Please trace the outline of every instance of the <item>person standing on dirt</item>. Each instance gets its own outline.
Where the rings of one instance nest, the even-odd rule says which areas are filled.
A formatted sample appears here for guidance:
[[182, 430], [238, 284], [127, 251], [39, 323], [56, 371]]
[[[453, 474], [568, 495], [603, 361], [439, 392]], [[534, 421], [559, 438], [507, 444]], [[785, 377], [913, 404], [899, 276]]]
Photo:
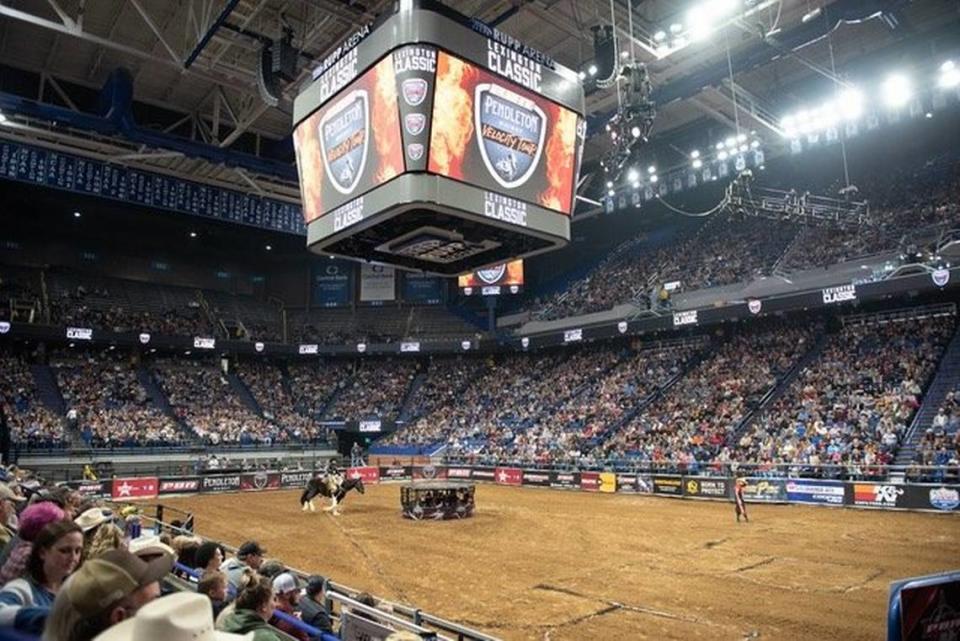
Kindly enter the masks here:
[[744, 499], [744, 489], [747, 483], [746, 479], [742, 478], [736, 478], [734, 486], [734, 494], [736, 517], [738, 523], [739, 523], [742, 515], [745, 521], [749, 523], [749, 520]]

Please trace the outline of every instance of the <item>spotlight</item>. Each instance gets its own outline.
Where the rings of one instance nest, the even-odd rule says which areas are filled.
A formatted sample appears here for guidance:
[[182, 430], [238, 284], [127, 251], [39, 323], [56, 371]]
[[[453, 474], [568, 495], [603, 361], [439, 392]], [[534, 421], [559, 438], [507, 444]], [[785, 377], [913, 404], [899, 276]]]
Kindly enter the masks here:
[[634, 181], [632, 184], [632, 188], [635, 190], [639, 189], [640, 188], [640, 184], [638, 181]]
[[892, 108], [898, 108], [904, 106], [909, 100], [911, 96], [911, 85], [909, 80], [904, 74], [891, 74], [885, 81], [883, 87], [883, 95], [885, 103]]
[[74, 211], [73, 213], [73, 217], [76, 218], [80, 218], [82, 214], [81, 213], [80, 211]]
[[745, 144], [739, 146], [739, 152], [743, 153], [747, 151], [748, 150], [748, 146]]
[[622, 59], [627, 59], [629, 56], [629, 51], [625, 50], [620, 53]]
[[653, 37], [656, 42], [661, 42], [665, 40], [666, 38], [666, 33], [662, 30], [660, 30], [655, 33]]
[[728, 158], [728, 154], [725, 150], [721, 150], [717, 155], [718, 159], [722, 161], [727, 159]]
[[747, 138], [746, 134], [741, 133], [737, 135], [737, 142], [741, 143], [745, 142]]
[[932, 112], [927, 112], [926, 111], [925, 116], [928, 119], [932, 119], [933, 117], [933, 116]]
[[653, 165], [652, 165], [648, 167], [648, 173], [651, 174], [655, 174], [656, 172], [656, 167]]
[[952, 60], [948, 60], [941, 65], [940, 70], [940, 76], [938, 80], [939, 87], [943, 89], [951, 89], [960, 85], [960, 71]]
[[611, 181], [607, 181], [606, 186], [609, 190], [610, 189], [613, 187], [614, 183]]
[[590, 76], [594, 76], [597, 74], [598, 70], [597, 66], [595, 64], [591, 64], [588, 68], [587, 71]]
[[862, 92], [854, 88], [850, 88], [841, 93], [838, 100], [840, 112], [844, 119], [850, 120], [854, 120], [860, 117], [863, 111], [863, 104], [864, 100]]
[[630, 182], [636, 182], [639, 178], [639, 173], [636, 169], [632, 168], [628, 171], [627, 180]]
[[702, 166], [702, 162], [699, 158], [695, 158], [692, 163], [692, 167], [695, 169], [700, 169]]
[[634, 126], [631, 130], [631, 134], [633, 138], [639, 138], [641, 134], [641, 130], [639, 126]]
[[656, 174], [652, 174], [654, 175], [650, 176], [650, 182], [653, 183], [657, 183], [658, 181], [658, 177]]
[[750, 144], [750, 148], [757, 149], [760, 145], [760, 141], [758, 140], [753, 140]]
[[723, 142], [719, 142], [715, 144], [715, 149], [718, 150], [718, 151], [723, 149], [724, 148], [724, 144]]
[[615, 194], [615, 190], [611, 188], [607, 191], [608, 196], [613, 197]]
[[669, 29], [672, 34], [676, 34], [680, 33], [683, 29], [683, 25], [680, 23], [672, 23], [669, 28]]
[[268, 244], [265, 246], [265, 250], [268, 251], [272, 251], [272, 245]]
[[584, 80], [587, 76], [587, 75], [584, 71], [580, 71], [578, 75], [581, 80]]
[[701, 156], [699, 150], [693, 150], [689, 156], [693, 159], [697, 159]]
[[195, 231], [192, 231], [188, 233], [190, 238], [195, 238], [197, 237], [197, 233]]
[[728, 148], [732, 148], [736, 147], [736, 138], [732, 136], [731, 136], [726, 139], [724, 144]]

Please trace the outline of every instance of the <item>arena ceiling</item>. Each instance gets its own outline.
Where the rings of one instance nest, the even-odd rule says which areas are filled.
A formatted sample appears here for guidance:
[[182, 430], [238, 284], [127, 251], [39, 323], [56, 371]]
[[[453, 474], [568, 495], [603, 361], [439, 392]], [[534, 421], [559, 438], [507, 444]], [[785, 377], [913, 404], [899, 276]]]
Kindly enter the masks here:
[[[131, 71], [138, 121], [156, 130], [179, 135], [225, 153], [239, 152], [290, 166], [291, 101], [301, 84], [309, 80], [311, 65], [351, 32], [389, 7], [393, 0], [0, 0], [0, 90], [64, 108], [85, 111], [82, 96], [101, 89], [116, 68]], [[960, 14], [954, 0], [750, 0], [741, 16], [717, 21], [712, 37], [665, 54], [655, 34], [687, 19], [687, 12], [705, 0], [634, 0], [632, 25], [625, 0], [465, 0], [446, 3], [462, 13], [477, 17], [547, 53], [566, 66], [584, 70], [593, 58], [592, 25], [615, 22], [620, 47], [648, 65], [654, 85], [668, 100], [659, 105], [649, 156], [664, 165], [685, 158], [683, 150], [729, 133], [739, 124], [780, 145], [776, 122], [785, 102], [803, 99], [802, 87], [875, 53], [909, 41], [921, 42], [932, 51], [945, 45], [938, 42], [957, 30]], [[289, 174], [278, 178], [268, 164], [216, 162], [214, 154], [199, 156], [13, 114], [0, 130], [0, 137], [15, 138], [207, 182], [249, 190], [289, 200], [298, 200], [298, 191]], [[300, 80], [287, 87], [284, 101], [275, 109], [262, 102], [256, 86], [258, 37], [278, 37], [282, 23], [294, 28], [296, 46], [302, 51]], [[857, 15], [876, 17], [838, 27], [832, 34], [803, 47], [811, 11], [849, 13], [852, 5]], [[586, 104], [596, 126], [618, 105], [616, 91], [591, 91]], [[35, 81], [11, 90], [10, 69], [30, 74]], [[587, 161], [603, 151], [604, 136], [596, 136], [587, 147]]]

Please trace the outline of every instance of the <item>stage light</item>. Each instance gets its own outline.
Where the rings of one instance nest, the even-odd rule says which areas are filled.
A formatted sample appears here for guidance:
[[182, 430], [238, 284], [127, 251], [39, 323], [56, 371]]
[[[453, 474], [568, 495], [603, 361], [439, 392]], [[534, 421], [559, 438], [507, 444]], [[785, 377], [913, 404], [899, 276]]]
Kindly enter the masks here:
[[724, 145], [724, 143], [723, 142], [719, 142], [715, 144], [715, 149], [718, 150], [718, 151], [723, 149]]
[[197, 233], [195, 231], [192, 231], [188, 233], [190, 238], [195, 238], [197, 237]]
[[940, 70], [940, 75], [938, 79], [938, 86], [943, 89], [952, 89], [960, 85], [960, 71], [952, 60], [948, 60], [941, 65]]
[[625, 50], [621, 52], [621, 58], [623, 59], [627, 59], [629, 56], [629, 51]]
[[730, 149], [735, 148], [736, 146], [736, 138], [733, 136], [729, 136], [725, 141], [725, 146]]
[[641, 134], [641, 130], [639, 126], [634, 126], [631, 130], [631, 134], [633, 138], [639, 138]]
[[658, 181], [658, 176], [655, 174], [654, 174], [650, 176], [650, 182], [653, 183], [657, 183]]
[[587, 76], [587, 75], [584, 71], [580, 71], [578, 75], [581, 80], [584, 80]]
[[703, 161], [698, 158], [697, 158], [693, 160], [692, 165], [693, 169], [700, 169], [702, 166], [702, 162]]
[[613, 187], [614, 183], [611, 181], [607, 181], [606, 186], [609, 190], [610, 189]]
[[854, 88], [850, 88], [843, 91], [840, 95], [838, 100], [840, 113], [845, 120], [854, 120], [858, 118], [862, 115], [864, 98], [862, 92]]
[[792, 115], [788, 115], [781, 120], [781, 127], [783, 130], [784, 136], [790, 138], [794, 137], [796, 133], [795, 126], [796, 128], [796, 118]]
[[0, 123], [5, 123], [7, 119], [6, 118], [5, 113], [4, 115], [1, 111], [0, 113]]
[[883, 85], [883, 95], [884, 101], [890, 108], [898, 108], [903, 106], [910, 100], [911, 94], [911, 85], [909, 80], [904, 74], [893, 74], [888, 76]]
[[661, 42], [665, 40], [666, 38], [666, 33], [662, 30], [660, 30], [655, 33], [653, 37], [656, 42]]
[[932, 112], [927, 112], [926, 111], [925, 116], [928, 119], [932, 119], [933, 117], [933, 116]]
[[588, 68], [587, 71], [590, 76], [594, 76], [597, 74], [598, 70], [597, 66], [595, 64], [591, 64]]
[[683, 25], [680, 23], [672, 23], [669, 28], [670, 32], [673, 34], [679, 34], [683, 29]]
[[640, 188], [640, 184], [638, 181], [634, 181], [632, 184], [632, 188], [635, 190], [639, 189]]
[[745, 142], [747, 138], [746, 134], [740, 133], [742, 134], [738, 134], [737, 138], [737, 142], [741, 143]]
[[651, 174], [655, 174], [656, 172], [656, 167], [653, 165], [652, 165], [648, 167], [648, 173]]
[[748, 146], [745, 144], [744, 144], [739, 147], [739, 151], [742, 153], [746, 152], [748, 150]]
[[722, 161], [727, 159], [728, 158], [728, 154], [724, 149], [717, 154], [718, 159]]
[[628, 172], [627, 177], [628, 182], [636, 182], [639, 178], [639, 172], [635, 168], [631, 168]]
[[754, 149], [757, 149], [760, 145], [760, 141], [755, 139], [750, 143], [750, 147]]
[[613, 189], [609, 189], [607, 193], [608, 193], [608, 196], [613, 197], [615, 194], [615, 190]]
[[265, 246], [265, 250], [268, 251], [272, 251], [272, 246], [268, 244]]
[[804, 24], [812, 20], [818, 18], [822, 11], [821, 7], [817, 7], [802, 16], [801, 20]]
[[82, 214], [81, 213], [80, 211], [74, 211], [73, 213], [73, 217], [76, 218], [80, 218]]
[[692, 159], [696, 159], [700, 157], [700, 153], [699, 150], [693, 150], [690, 155]]

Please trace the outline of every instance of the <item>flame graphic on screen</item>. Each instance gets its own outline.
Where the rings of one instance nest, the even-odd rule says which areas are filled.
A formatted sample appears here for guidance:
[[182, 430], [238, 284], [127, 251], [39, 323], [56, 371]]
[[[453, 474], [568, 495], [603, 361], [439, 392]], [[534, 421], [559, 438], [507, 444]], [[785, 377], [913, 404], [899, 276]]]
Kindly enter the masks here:
[[576, 158], [576, 141], [577, 115], [573, 112], [563, 108], [552, 109], [555, 120], [555, 125], [546, 145], [546, 178], [549, 186], [539, 195], [540, 204], [549, 208], [570, 213], [574, 165]]
[[294, 139], [303, 205], [303, 212], [304, 220], [308, 223], [317, 217], [322, 209], [321, 195], [322, 175], [322, 166], [321, 152], [318, 138], [311, 134], [316, 128], [318, 119], [312, 116], [299, 125], [294, 132]]
[[373, 110], [371, 122], [376, 150], [380, 163], [375, 178], [376, 185], [391, 179], [403, 172], [401, 143], [399, 132], [398, 111], [396, 87], [392, 59], [388, 57], [379, 63], [375, 71]]
[[473, 135], [473, 108], [471, 92], [467, 89], [476, 75], [476, 70], [465, 63], [441, 52], [438, 59], [430, 150], [430, 171], [436, 173], [459, 179], [463, 178], [462, 167], [466, 148]]

